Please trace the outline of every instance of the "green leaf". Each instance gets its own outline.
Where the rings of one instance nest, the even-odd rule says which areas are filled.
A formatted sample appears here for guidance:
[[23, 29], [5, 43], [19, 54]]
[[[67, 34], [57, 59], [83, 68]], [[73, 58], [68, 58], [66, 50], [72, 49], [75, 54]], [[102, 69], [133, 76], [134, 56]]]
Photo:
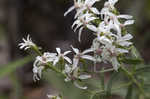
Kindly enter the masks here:
[[137, 69], [135, 74], [139, 74], [147, 72], [150, 72], [150, 66], [144, 66], [146, 67], [139, 68]]
[[127, 94], [125, 98], [126, 99], [132, 99], [133, 86], [131, 84], [128, 88]]
[[115, 82], [118, 78], [117, 74], [118, 75], [120, 74], [118, 72], [114, 72], [111, 76], [109, 81], [108, 82], [106, 90], [107, 97], [108, 96], [112, 95], [111, 94], [112, 86], [114, 81]]
[[119, 60], [121, 61], [120, 62], [127, 64], [137, 65], [142, 63], [143, 61], [141, 59], [133, 58], [123, 58]]
[[9, 74], [16, 70], [16, 68], [23, 66], [28, 63], [32, 61], [32, 58], [29, 56], [28, 55], [27, 57], [17, 60], [6, 65], [2, 66], [0, 66], [0, 78]]
[[139, 52], [135, 46], [133, 46], [132, 45], [131, 50], [132, 57], [138, 58], [142, 60], [142, 58]]

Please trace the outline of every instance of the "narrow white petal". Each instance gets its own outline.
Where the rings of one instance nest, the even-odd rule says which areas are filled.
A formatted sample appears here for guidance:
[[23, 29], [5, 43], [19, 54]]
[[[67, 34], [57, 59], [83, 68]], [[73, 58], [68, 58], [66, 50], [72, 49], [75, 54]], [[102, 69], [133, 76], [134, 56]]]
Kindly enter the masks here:
[[99, 15], [100, 13], [97, 8], [92, 7], [90, 10], [95, 14]]
[[80, 75], [78, 78], [82, 80], [91, 78], [91, 75]]
[[65, 68], [64, 72], [66, 73], [70, 73], [72, 69], [71, 68], [68, 64], [65, 64]]
[[75, 58], [73, 60], [73, 65], [72, 70], [76, 69], [78, 65], [79, 61], [79, 59]]
[[53, 66], [55, 66], [59, 60], [58, 56], [53, 62]]
[[134, 37], [130, 34], [125, 34], [127, 35], [123, 36], [123, 40], [129, 40], [133, 38]]
[[117, 17], [117, 18], [121, 18], [128, 19], [132, 19], [134, 17], [130, 15], [120, 15], [118, 16]]
[[95, 61], [95, 58], [89, 55], [84, 55], [82, 56], [81, 57], [81, 58], [93, 61]]
[[72, 46], [71, 47], [76, 54], [79, 54], [79, 49], [75, 48]]
[[134, 20], [129, 20], [125, 22], [124, 25], [125, 26], [134, 24]]
[[75, 6], [73, 6], [69, 8], [64, 14], [65, 17], [68, 13], [69, 13], [75, 9]]
[[96, 29], [98, 28], [93, 25], [91, 25], [87, 24], [87, 26], [86, 24], [87, 28], [94, 32], [97, 32], [98, 29]]
[[86, 89], [88, 88], [85, 86], [84, 87], [79, 85], [77, 82], [74, 82], [74, 84], [77, 88], [85, 90]]
[[67, 54], [71, 53], [71, 51], [67, 51], [63, 53], [65, 54], [63, 55], [67, 55]]
[[57, 53], [60, 55], [61, 53], [61, 49], [60, 48], [56, 48]]
[[72, 64], [72, 60], [69, 58], [65, 56], [64, 55], [64, 59], [71, 64]]
[[81, 42], [81, 35], [84, 28], [85, 27], [81, 27], [79, 30], [79, 38], [78, 36], [79, 42]]
[[119, 48], [115, 49], [118, 51], [116, 52], [123, 53], [128, 53], [128, 50]]
[[119, 41], [119, 45], [123, 46], [127, 46], [127, 47], [132, 44], [132, 42], [124, 41], [120, 42]]
[[112, 61], [112, 65], [115, 70], [118, 71], [119, 65], [120, 65], [119, 62], [118, 62], [116, 57], [113, 57], [111, 61]]
[[85, 50], [81, 53], [84, 54], [89, 53], [95, 51], [91, 48]]

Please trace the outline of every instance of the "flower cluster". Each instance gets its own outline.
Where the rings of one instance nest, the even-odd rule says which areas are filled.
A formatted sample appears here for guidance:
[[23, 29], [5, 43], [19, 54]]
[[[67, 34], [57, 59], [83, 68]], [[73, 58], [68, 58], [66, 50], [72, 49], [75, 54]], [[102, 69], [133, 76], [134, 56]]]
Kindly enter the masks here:
[[[71, 46], [72, 49], [75, 54], [73, 59], [71, 60], [67, 55], [71, 53], [73, 51], [66, 51], [62, 53], [60, 48], [56, 48], [56, 53], [44, 52], [42, 55], [36, 56], [36, 58], [33, 65], [33, 74], [34, 72], [33, 79], [35, 81], [40, 80], [42, 75], [43, 70], [44, 70], [50, 67], [50, 69], [56, 70], [55, 71], [60, 73], [61, 72], [64, 76], [65, 74], [65, 80], [66, 82], [71, 81], [73, 82], [75, 86], [81, 89], [85, 89], [88, 87], [83, 87], [78, 84], [78, 82], [86, 79], [91, 78], [91, 75], [84, 74], [80, 73], [80, 68], [79, 64], [81, 59], [93, 61], [95, 61], [95, 58], [92, 56], [88, 55], [88, 53], [93, 52], [93, 49], [88, 49], [82, 52], [80, 52], [80, 50]], [[40, 49], [34, 49], [38, 47], [36, 47], [33, 49], [32, 49], [35, 45], [32, 41], [30, 37], [30, 43], [26, 43], [25, 41], [27, 41], [29, 40], [29, 36], [28, 35], [27, 40], [23, 39], [24, 42], [22, 43], [18, 44], [21, 45], [25, 45], [24, 48], [25, 49], [29, 49], [36, 50], [36, 51]], [[61, 67], [61, 69], [58, 68]], [[22, 47], [21, 48], [22, 50]], [[58, 65], [60, 66], [57, 66]]]
[[[111, 63], [115, 71], [116, 70], [117, 71], [120, 65], [120, 63], [119, 58], [120, 58], [126, 54], [129, 53], [129, 46], [132, 45], [131, 39], [133, 38], [131, 34], [130, 34], [126, 31], [125, 27], [134, 23], [134, 20], [132, 20], [132, 16], [123, 14], [119, 14], [119, 13], [115, 7], [115, 4], [119, 1], [117, 0], [109, 0], [105, 2], [104, 7], [103, 7], [100, 12], [96, 7], [95, 9], [94, 4], [101, 0], [74, 0], [74, 5], [63, 15], [65, 16], [69, 13], [75, 9], [76, 10], [75, 19], [74, 23], [73, 23], [72, 27], [75, 32], [78, 28], [79, 30], [79, 41], [81, 41], [81, 37], [82, 31], [85, 27], [86, 28], [92, 31], [93, 35], [95, 35], [95, 38], [92, 43], [91, 48], [85, 50], [81, 52], [78, 48], [75, 48], [71, 45], [72, 51], [66, 51], [62, 53], [61, 49], [60, 48], [56, 48], [56, 53], [46, 52], [45, 51], [42, 55], [41, 53], [38, 48], [32, 41], [29, 35], [28, 36], [26, 41], [23, 37], [24, 42], [19, 44], [20, 48], [20, 49], [24, 49], [26, 50], [30, 48], [34, 50], [39, 53], [40, 52], [40, 55], [36, 57], [36, 58], [33, 65], [33, 73], [34, 73], [33, 77], [34, 81], [39, 80], [41, 78], [43, 70], [48, 69], [54, 70], [54, 71], [62, 74], [65, 78], [65, 82], [71, 81], [77, 87], [81, 89], [87, 89], [87, 86], [81, 86], [80, 83], [83, 80], [91, 78], [91, 75], [87, 74], [87, 72], [82, 72], [84, 71], [81, 65], [86, 59], [95, 63], [98, 62]], [[67, 55], [71, 53], [71, 52], [74, 53], [73, 59], [70, 59]], [[48, 96], [51, 98], [58, 99], [62, 99], [57, 96]], [[88, 53], [90, 53], [95, 53], [92, 55]]]
[[80, 40], [82, 31], [85, 27], [90, 27], [91, 22], [95, 20], [96, 19], [98, 18], [94, 16], [97, 15], [101, 14], [100, 13], [97, 8], [93, 7], [93, 5], [97, 2], [101, 0], [74, 0], [74, 5], [68, 9], [69, 10], [65, 12], [64, 16], [65, 16], [73, 10], [75, 9], [76, 11], [75, 17], [74, 18], [76, 19], [73, 24], [72, 27], [74, 30], [75, 32], [78, 28], [79, 30], [79, 41], [81, 41], [81, 38]]
[[[132, 38], [132, 35], [125, 31], [125, 27], [134, 23], [134, 20], [132, 20], [132, 16], [123, 14], [119, 14], [119, 13], [115, 7], [115, 4], [119, 1], [117, 0], [109, 0], [104, 3], [104, 7], [100, 11], [94, 7], [93, 8], [93, 4], [100, 0], [76, 0], [78, 1], [74, 1], [74, 6], [69, 9], [65, 14], [65, 15], [72, 11], [74, 9], [76, 9], [76, 13], [75, 17], [76, 19], [72, 26], [72, 28], [76, 25], [75, 29], [73, 30], [76, 31], [79, 27], [79, 41], [81, 41], [80, 37], [83, 29], [85, 27], [92, 31], [95, 36], [96, 34], [96, 38], [93, 41], [93, 43], [91, 47], [93, 50], [95, 54], [95, 61], [97, 62], [101, 62], [108, 63], [106, 62], [112, 63], [113, 68], [117, 71], [119, 67], [120, 64], [118, 60], [119, 56], [128, 53], [128, 47], [132, 44], [129, 40], [133, 39]], [[98, 21], [100, 23], [94, 23], [94, 20]], [[96, 16], [100, 14], [100, 18]]]

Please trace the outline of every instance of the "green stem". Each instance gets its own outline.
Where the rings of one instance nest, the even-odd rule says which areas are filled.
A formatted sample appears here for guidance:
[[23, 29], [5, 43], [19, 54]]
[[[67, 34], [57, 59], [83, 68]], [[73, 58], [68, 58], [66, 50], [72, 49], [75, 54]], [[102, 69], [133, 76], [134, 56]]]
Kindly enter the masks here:
[[32, 46], [31, 49], [33, 49], [38, 55], [42, 56], [42, 54], [39, 50], [37, 46]]
[[[92, 98], [97, 94], [104, 93], [106, 91], [104, 90], [101, 90], [97, 91], [87, 91], [92, 94], [90, 98], [90, 99], [94, 99]], [[129, 83], [122, 84], [118, 87], [116, 88], [112, 88], [112, 90], [117, 90], [122, 88], [125, 87], [132, 85], [132, 82], [127, 82]]]
[[121, 70], [128, 76], [128, 78], [132, 80], [132, 82], [134, 82], [139, 89], [139, 90], [143, 95], [145, 98], [146, 96], [141, 84], [138, 82], [132, 74], [133, 73], [131, 73], [122, 66], [120, 66]]
[[129, 83], [122, 84], [118, 87], [116, 88], [112, 88], [112, 90], [117, 90], [123, 88], [121, 87], [126, 87], [132, 85], [132, 82], [127, 82]]
[[63, 73], [55, 67], [48, 63], [47, 64], [51, 70], [55, 71], [55, 72], [60, 74], [65, 77], [66, 77], [66, 74]]
[[[105, 90], [105, 86], [104, 79], [104, 72], [103, 72], [100, 74], [101, 78], [101, 86], [102, 90]], [[101, 69], [104, 70], [104, 68]]]
[[108, 69], [104, 70], [104, 68], [101, 72], [100, 70], [99, 73], [102, 73], [114, 71], [114, 69]]

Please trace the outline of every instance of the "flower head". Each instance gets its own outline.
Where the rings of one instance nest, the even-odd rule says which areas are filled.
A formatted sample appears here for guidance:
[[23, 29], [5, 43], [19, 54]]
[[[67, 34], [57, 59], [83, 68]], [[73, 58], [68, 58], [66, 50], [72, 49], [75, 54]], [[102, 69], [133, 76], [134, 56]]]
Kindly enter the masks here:
[[57, 65], [56, 64], [61, 58], [65, 60], [69, 63], [72, 64], [72, 61], [69, 57], [65, 56], [71, 52], [72, 51], [66, 51], [63, 53], [61, 53], [61, 49], [60, 48], [56, 48], [57, 54], [58, 54], [55, 58], [53, 62], [53, 65]]
[[26, 50], [34, 46], [37, 46], [32, 42], [32, 38], [31, 40], [30, 35], [28, 35], [26, 40], [25, 38], [21, 39], [23, 40], [23, 43], [19, 43], [20, 49], [22, 49]]
[[76, 18], [81, 15], [84, 15], [82, 14], [86, 11], [90, 11], [94, 13], [95, 14], [100, 14], [98, 10], [96, 10], [98, 9], [92, 6], [97, 2], [101, 0], [84, 0], [86, 1], [80, 0], [74, 0], [74, 5], [67, 10], [64, 15], [65, 16], [69, 13], [75, 9], [76, 9], [77, 13], [76, 11], [75, 19]]
[[75, 33], [78, 28], [79, 30], [79, 41], [81, 41], [81, 35], [82, 31], [84, 28], [85, 27], [90, 27], [91, 23], [90, 22], [98, 18], [94, 17], [96, 16], [92, 16], [94, 15], [87, 12], [83, 15], [81, 16], [80, 16], [76, 19], [72, 25], [72, 30], [73, 28]]
[[95, 58], [89, 55], [85, 55], [88, 53], [93, 52], [93, 49], [90, 48], [85, 50], [82, 52], [79, 51], [79, 49], [75, 48], [72, 46], [72, 48], [76, 55], [74, 56], [73, 61], [73, 69], [72, 67], [73, 71], [76, 67], [77, 69], [78, 64], [80, 59], [84, 59], [88, 60], [95, 61]]
[[33, 79], [34, 81], [39, 80], [40, 80], [42, 73], [42, 71], [47, 63], [52, 62], [53, 62], [56, 56], [56, 53], [52, 53], [46, 52], [41, 56], [37, 56], [35, 61], [33, 65], [33, 74], [34, 72]]

